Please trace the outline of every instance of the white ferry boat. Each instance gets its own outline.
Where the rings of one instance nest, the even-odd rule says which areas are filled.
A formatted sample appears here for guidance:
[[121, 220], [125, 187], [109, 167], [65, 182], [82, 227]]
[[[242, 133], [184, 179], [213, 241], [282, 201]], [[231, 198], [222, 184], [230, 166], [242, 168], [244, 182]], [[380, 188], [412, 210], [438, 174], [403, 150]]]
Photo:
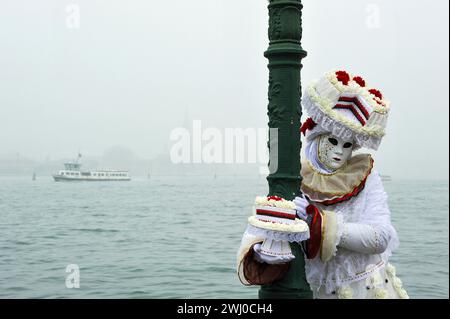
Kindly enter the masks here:
[[81, 164], [77, 161], [64, 164], [65, 168], [64, 170], [60, 170], [58, 173], [53, 175], [54, 180], [58, 182], [61, 181], [130, 181], [131, 179], [128, 171], [105, 170], [89, 171], [85, 172], [81, 171]]

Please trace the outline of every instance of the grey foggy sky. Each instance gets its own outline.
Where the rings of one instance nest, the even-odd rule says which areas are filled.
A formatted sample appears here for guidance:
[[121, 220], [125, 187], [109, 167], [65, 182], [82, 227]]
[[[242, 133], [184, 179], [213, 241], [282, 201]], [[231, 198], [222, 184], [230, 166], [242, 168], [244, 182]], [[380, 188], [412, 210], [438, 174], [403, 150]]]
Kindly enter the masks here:
[[[100, 155], [112, 145], [128, 146], [138, 157], [151, 157], [168, 151], [170, 131], [183, 124], [187, 109], [190, 120], [202, 120], [204, 127], [230, 128], [265, 127], [267, 123], [267, 61], [262, 55], [268, 44], [267, 34], [268, 18], [266, 0], [178, 0], [166, 1], [144, 0], [39, 0], [0, 0], [0, 154], [17, 153], [37, 159], [71, 157], [80, 149], [87, 155]], [[304, 61], [303, 86], [332, 68], [345, 68], [366, 78], [370, 84], [379, 88], [392, 103], [392, 108], [387, 135], [375, 156], [378, 170], [399, 178], [448, 178], [448, 117], [449, 113], [448, 84], [448, 0], [388, 0], [304, 0], [303, 45], [309, 55]], [[66, 6], [73, 3], [80, 6], [80, 29], [66, 28]], [[380, 28], [369, 28], [367, 22], [374, 9], [380, 9]]]

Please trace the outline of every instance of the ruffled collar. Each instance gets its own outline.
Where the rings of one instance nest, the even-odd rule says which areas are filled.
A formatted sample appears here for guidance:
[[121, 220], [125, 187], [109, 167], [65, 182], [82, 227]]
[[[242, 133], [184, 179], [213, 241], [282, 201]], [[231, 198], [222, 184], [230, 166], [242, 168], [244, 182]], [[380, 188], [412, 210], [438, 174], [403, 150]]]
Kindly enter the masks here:
[[353, 157], [341, 168], [333, 173], [328, 174], [318, 171], [309, 160], [305, 160], [302, 164], [301, 174], [303, 178], [301, 189], [303, 193], [309, 197], [313, 201], [327, 206], [346, 201], [359, 194], [362, 189], [364, 189], [365, 183], [373, 168], [374, 161], [369, 154], [361, 154]]

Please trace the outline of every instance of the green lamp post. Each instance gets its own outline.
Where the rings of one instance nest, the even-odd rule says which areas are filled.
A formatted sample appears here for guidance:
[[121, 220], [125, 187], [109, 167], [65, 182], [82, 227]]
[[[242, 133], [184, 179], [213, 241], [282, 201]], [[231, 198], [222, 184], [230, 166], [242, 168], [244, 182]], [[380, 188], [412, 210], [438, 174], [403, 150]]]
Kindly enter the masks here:
[[[300, 131], [302, 110], [301, 109], [301, 79], [300, 75], [302, 67], [301, 61], [307, 54], [301, 46], [302, 32], [302, 5], [301, 0], [269, 0], [269, 35], [270, 45], [264, 56], [269, 59], [269, 91], [268, 95], [269, 103], [268, 107], [269, 125], [269, 144], [271, 173], [268, 178], [270, 196], [279, 196], [291, 201], [300, 194], [301, 176], [300, 152], [301, 148]], [[306, 280], [305, 271], [304, 255], [299, 244], [291, 244], [292, 251], [296, 258], [291, 263], [290, 270], [283, 279], [273, 284], [262, 286], [259, 292], [259, 299], [307, 299], [312, 298], [312, 293]]]

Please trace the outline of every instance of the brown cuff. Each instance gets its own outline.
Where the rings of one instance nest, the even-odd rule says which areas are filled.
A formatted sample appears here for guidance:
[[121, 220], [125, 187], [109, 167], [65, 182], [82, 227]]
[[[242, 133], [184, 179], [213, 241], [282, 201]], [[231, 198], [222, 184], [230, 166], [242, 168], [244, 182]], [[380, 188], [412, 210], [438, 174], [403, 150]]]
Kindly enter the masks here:
[[255, 260], [254, 255], [254, 244], [245, 256], [243, 262], [243, 273], [245, 278], [249, 283], [251, 285], [266, 285], [271, 284], [278, 280], [282, 279], [289, 269], [290, 263], [278, 265], [270, 265], [266, 263], [261, 263]]

